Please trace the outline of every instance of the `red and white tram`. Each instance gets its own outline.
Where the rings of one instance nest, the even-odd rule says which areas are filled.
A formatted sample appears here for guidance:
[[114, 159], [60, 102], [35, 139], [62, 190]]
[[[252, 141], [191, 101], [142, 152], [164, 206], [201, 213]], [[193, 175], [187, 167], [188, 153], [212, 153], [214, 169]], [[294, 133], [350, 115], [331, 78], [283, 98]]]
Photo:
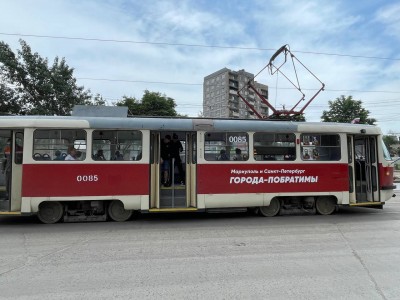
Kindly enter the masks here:
[[[0, 214], [37, 214], [41, 222], [52, 223], [61, 221], [107, 220], [124, 221], [130, 218], [133, 211], [150, 212], [204, 211], [237, 208], [256, 208], [263, 216], [274, 216], [283, 208], [297, 207], [316, 210], [319, 214], [332, 214], [338, 206], [361, 206], [382, 208], [383, 204], [393, 196], [393, 165], [389, 154], [382, 141], [382, 133], [378, 127], [369, 125], [248, 120], [144, 118], [48, 117], [28, 116], [0, 117], [0, 155], [3, 171], [0, 177]], [[170, 169], [171, 185], [162, 185], [161, 159], [160, 155], [165, 136], [176, 134], [184, 149], [180, 154], [185, 176], [179, 173], [174, 159]], [[76, 160], [70, 160], [64, 158], [73, 147], [76, 151]], [[100, 149], [105, 160], [95, 160]]]

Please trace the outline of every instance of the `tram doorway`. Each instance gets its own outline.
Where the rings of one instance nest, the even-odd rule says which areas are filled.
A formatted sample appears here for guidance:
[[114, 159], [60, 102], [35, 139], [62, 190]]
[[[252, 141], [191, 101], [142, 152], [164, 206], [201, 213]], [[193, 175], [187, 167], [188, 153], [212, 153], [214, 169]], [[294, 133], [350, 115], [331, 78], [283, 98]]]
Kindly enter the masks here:
[[377, 143], [377, 138], [374, 136], [360, 136], [356, 135], [354, 136], [349, 136], [348, 139], [350, 187], [351, 202], [356, 203], [363, 203], [380, 202], [380, 196], [378, 186], [378, 166]]
[[0, 213], [9, 212], [17, 212], [21, 210], [21, 195], [22, 169], [23, 147], [23, 131], [2, 129], [0, 132], [0, 170], [1, 168], [0, 177]]
[[151, 180], [150, 209], [171, 210], [178, 209], [192, 209], [197, 207], [195, 189], [191, 187], [195, 184], [196, 168], [196, 132], [175, 132], [151, 132], [151, 153], [150, 157], [151, 163]]

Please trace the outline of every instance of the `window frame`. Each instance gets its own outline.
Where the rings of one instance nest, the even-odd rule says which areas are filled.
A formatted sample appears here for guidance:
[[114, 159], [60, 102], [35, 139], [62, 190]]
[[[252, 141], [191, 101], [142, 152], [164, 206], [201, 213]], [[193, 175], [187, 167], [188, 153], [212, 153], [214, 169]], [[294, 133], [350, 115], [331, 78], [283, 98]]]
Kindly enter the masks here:
[[[93, 161], [100, 162], [124, 162], [141, 161], [143, 158], [143, 146], [144, 140], [142, 131], [134, 129], [95, 129], [92, 131], [91, 138], [92, 145], [91, 150], [91, 157]], [[133, 149], [129, 150], [129, 146], [127, 152], [129, 152], [129, 159], [116, 159], [115, 154], [116, 151], [121, 151], [120, 147], [121, 143], [119, 141], [118, 133], [122, 133], [120, 132], [140, 134], [140, 139], [133, 139], [129, 140], [131, 142], [130, 145], [133, 145]], [[105, 150], [97, 147], [95, 141], [99, 141], [101, 140], [106, 141], [110, 141], [108, 150], [109, 154], [104, 154], [110, 159], [102, 160], [96, 160], [95, 156], [98, 150]], [[97, 134], [101, 132], [113, 133], [111, 137], [110, 135], [109, 138], [99, 139], [97, 138]], [[134, 149], [136, 141], [140, 141], [140, 145], [136, 145], [139, 149]], [[132, 157], [131, 152], [136, 152], [138, 153], [133, 156]], [[124, 154], [122, 152], [122, 158], [124, 158]], [[114, 151], [114, 155], [111, 154], [113, 150]], [[116, 139], [116, 141], [112, 141], [112, 139]], [[128, 141], [126, 138], [125, 141]], [[114, 150], [111, 148], [115, 148]], [[126, 145], [126, 143], [123, 144]]]
[[[341, 144], [342, 140], [340, 134], [336, 133], [310, 133], [300, 133], [300, 157], [302, 161], [320, 161], [327, 162], [332, 161], [336, 162], [341, 160], [343, 157], [343, 153]], [[323, 137], [330, 136], [331, 141], [335, 137], [337, 138], [336, 145], [331, 145], [327, 143], [326, 139], [321, 138]], [[322, 158], [328, 156], [326, 160]], [[321, 154], [322, 151], [325, 154]]]
[[[283, 133], [269, 132], [253, 132], [253, 154], [254, 160], [259, 162], [264, 161], [280, 161], [278, 162], [287, 161], [295, 161], [297, 158], [297, 153], [296, 140], [297, 138], [296, 133], [292, 132]], [[263, 140], [257, 141], [257, 135], [263, 135], [265, 136], [269, 135], [272, 136], [271, 145], [265, 144], [255, 145]], [[268, 149], [276, 149], [276, 152], [266, 153], [257, 153], [257, 146], [259, 149], [263, 147]], [[280, 140], [282, 136], [286, 136], [287, 141]], [[278, 144], [276, 143], [290, 143], [290, 145], [286, 145]], [[257, 157], [262, 155], [263, 156], [262, 160]], [[265, 143], [270, 141], [264, 140]], [[283, 159], [276, 159], [277, 157]]]
[[[55, 160], [55, 153], [57, 150], [66, 151], [62, 153], [65, 154], [64, 159], [68, 154], [68, 148], [76, 145], [75, 142], [78, 141], [85, 141], [85, 144], [80, 144], [86, 147], [83, 149], [75, 149], [81, 152], [81, 156], [84, 153], [83, 158], [79, 158], [75, 160], [67, 160], [67, 162], [83, 162], [87, 160], [88, 140], [88, 133], [86, 129], [80, 128], [38, 128], [33, 131], [32, 152], [32, 159], [36, 162], [40, 161], [41, 162], [50, 161], [60, 163], [66, 160]], [[57, 141], [64, 140], [68, 141], [68, 144], [63, 143], [49, 144], [51, 143], [44, 144], [49, 147], [46, 149], [38, 149], [34, 146], [40, 145], [35, 142], [37, 140], [47, 140], [44, 138], [39, 138], [35, 136], [39, 132], [45, 132], [45, 131], [49, 132], [54, 131], [64, 132], [69, 131], [74, 131], [79, 132], [84, 134], [81, 136], [77, 134], [77, 138], [72, 141], [66, 139], [62, 139], [62, 134], [60, 135], [61, 139], [59, 137]], [[41, 160], [34, 157], [37, 153], [41, 154]], [[50, 159], [42, 159], [45, 154], [49, 155]], [[48, 151], [42, 154], [40, 153], [44, 150]], [[54, 151], [53, 155], [49, 154]], [[49, 140], [53, 139], [47, 138]], [[62, 150], [58, 148], [63, 148]]]
[[[207, 132], [204, 132], [203, 153], [204, 160], [211, 162], [215, 161], [218, 162], [224, 162], [235, 163], [248, 161], [249, 159], [250, 136], [249, 132], [241, 131], [211, 131]], [[210, 140], [206, 138], [210, 135], [220, 135], [225, 136], [225, 140]], [[241, 151], [240, 155], [241, 159], [235, 159], [233, 158], [238, 157], [236, 153], [236, 149], [240, 149]], [[221, 151], [225, 149], [225, 159], [221, 159]], [[221, 145], [216, 144], [212, 145], [206, 143], [208, 142], [221, 142]], [[239, 145], [245, 143], [245, 148], [243, 145]], [[215, 149], [210, 149], [210, 147], [215, 148]], [[211, 151], [217, 151], [214, 153]], [[227, 136], [230, 134], [232, 136]]]

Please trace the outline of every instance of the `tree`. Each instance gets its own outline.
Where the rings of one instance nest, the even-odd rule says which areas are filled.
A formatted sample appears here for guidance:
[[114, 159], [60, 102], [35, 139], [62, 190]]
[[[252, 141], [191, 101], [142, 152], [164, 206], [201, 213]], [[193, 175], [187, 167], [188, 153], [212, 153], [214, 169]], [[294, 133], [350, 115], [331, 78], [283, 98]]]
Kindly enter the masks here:
[[144, 94], [141, 100], [139, 100], [133, 97], [128, 97], [124, 96], [123, 99], [115, 103], [115, 105], [120, 106], [127, 106], [131, 115], [150, 116], [179, 116], [175, 109], [176, 105], [175, 100], [165, 95], [158, 92], [152, 92], [145, 90]]
[[86, 103], [89, 105], [100, 106], [106, 106], [106, 102], [100, 94], [96, 94], [93, 98], [90, 103]]
[[331, 122], [350, 123], [355, 119], [359, 118], [358, 123], [363, 124], [368, 124], [373, 125], [377, 120], [373, 118], [369, 118], [369, 111], [362, 107], [362, 100], [353, 100], [352, 96], [347, 96], [347, 98], [343, 95], [333, 101], [328, 101], [330, 109], [327, 111], [323, 111], [321, 118], [323, 122]]
[[83, 86], [78, 86], [73, 75], [74, 69], [68, 66], [64, 58], [60, 59], [57, 56], [50, 67], [47, 58], [42, 58], [37, 52], [33, 53], [29, 45], [25, 41], [20, 40], [21, 49], [15, 54], [6, 43], [0, 41], [0, 77], [3, 83], [1, 87], [0, 100], [0, 112], [4, 113], [21, 114], [62, 115], [69, 115], [74, 105], [79, 104], [92, 104], [91, 99], [92, 97], [89, 90], [85, 90]]
[[384, 135], [383, 138], [383, 140], [385, 144], [388, 148], [392, 156], [396, 155], [398, 151], [394, 146], [399, 144], [399, 138], [398, 140], [397, 136], [391, 135]]
[[2, 83], [0, 83], [0, 114], [17, 114], [20, 112], [19, 99], [13, 89]]

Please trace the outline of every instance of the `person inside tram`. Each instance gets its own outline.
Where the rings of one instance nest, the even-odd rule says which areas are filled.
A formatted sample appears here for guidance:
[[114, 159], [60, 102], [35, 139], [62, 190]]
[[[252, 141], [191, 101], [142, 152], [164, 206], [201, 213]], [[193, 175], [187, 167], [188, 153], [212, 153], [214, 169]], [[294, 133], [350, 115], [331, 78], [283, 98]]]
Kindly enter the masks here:
[[113, 156], [112, 160], [119, 161], [123, 161], [124, 159], [123, 155], [121, 154], [119, 150], [117, 150], [116, 152], [115, 150], [114, 157]]
[[64, 157], [63, 157], [61, 152], [60, 150], [56, 150], [55, 153], [55, 158], [52, 160], [59, 161], [63, 160], [66, 158]]
[[161, 164], [162, 176], [163, 176], [162, 180], [162, 184], [166, 187], [167, 187], [171, 186], [170, 175], [171, 162], [172, 152], [171, 147], [172, 149], [171, 141], [171, 137], [170, 135], [166, 135], [163, 140], [161, 144], [161, 154], [160, 152], [161, 160]]
[[142, 158], [142, 152], [141, 150], [137, 156], [136, 156], [135, 160], [141, 160]]
[[303, 159], [310, 159], [310, 156], [307, 149], [305, 149], [303, 153]]
[[106, 160], [104, 156], [103, 150], [101, 149], [100, 148], [94, 156], [94, 160], [102, 161]]
[[66, 161], [72, 161], [77, 160], [77, 150], [73, 147], [69, 147], [68, 151], [68, 155], [65, 158]]
[[[178, 135], [174, 133], [173, 135], [171, 151], [172, 153], [172, 158], [174, 158], [175, 164], [176, 165], [178, 169], [179, 175], [180, 184], [183, 185], [185, 184], [185, 174], [182, 166], [182, 162], [180, 157], [180, 153], [183, 151], [183, 147], [179, 139]], [[174, 170], [170, 171], [174, 173]]]
[[225, 149], [221, 149], [220, 152], [220, 153], [217, 158], [217, 160], [224, 161], [228, 161], [229, 159], [229, 158], [226, 153], [226, 150]]
[[243, 159], [243, 157], [241, 153], [241, 149], [237, 148], [235, 150], [235, 157], [234, 155], [233, 160], [238, 161], [242, 161]]

